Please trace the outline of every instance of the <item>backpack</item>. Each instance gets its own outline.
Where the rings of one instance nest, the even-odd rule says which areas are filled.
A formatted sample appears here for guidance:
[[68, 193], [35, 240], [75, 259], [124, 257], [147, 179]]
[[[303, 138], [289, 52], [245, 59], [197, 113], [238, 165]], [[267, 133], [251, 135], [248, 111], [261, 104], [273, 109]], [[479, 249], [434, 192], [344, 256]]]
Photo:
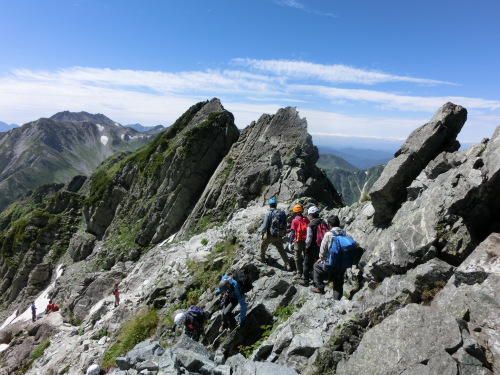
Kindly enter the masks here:
[[329, 230], [328, 229], [324, 221], [323, 220], [317, 225], [316, 232], [316, 244], [319, 248], [320, 247], [325, 233]]
[[308, 224], [303, 218], [297, 220], [298, 222], [297, 231], [296, 229], [295, 238], [295, 242], [300, 241], [305, 241], [305, 240], [307, 236], [307, 230]]
[[187, 328], [192, 329], [196, 329], [198, 330], [203, 328], [203, 325], [205, 321], [205, 315], [204, 311], [200, 308], [196, 306], [191, 306], [186, 310], [185, 315], [186, 319], [185, 320], [185, 324]]
[[287, 225], [287, 217], [284, 211], [277, 209], [275, 210], [271, 210], [271, 221], [269, 229], [270, 234], [277, 237], [286, 235], [285, 234]]
[[340, 235], [337, 235], [333, 230], [334, 236], [330, 249], [328, 260], [325, 262], [325, 266], [330, 267], [336, 269], [340, 269], [344, 270], [350, 268], [354, 264], [357, 253], [358, 246], [354, 240], [346, 235], [345, 231], [342, 231]]
[[233, 272], [233, 278], [238, 284], [241, 293], [246, 293], [250, 291], [253, 287], [252, 282], [249, 277], [245, 274], [243, 270], [237, 270]]

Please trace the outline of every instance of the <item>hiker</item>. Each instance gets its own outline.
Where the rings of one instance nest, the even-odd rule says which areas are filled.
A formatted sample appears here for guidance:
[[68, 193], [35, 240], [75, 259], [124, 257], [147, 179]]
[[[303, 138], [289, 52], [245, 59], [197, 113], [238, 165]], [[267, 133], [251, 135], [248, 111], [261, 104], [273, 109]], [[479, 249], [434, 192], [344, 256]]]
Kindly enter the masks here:
[[335, 215], [328, 218], [327, 223], [330, 230], [324, 234], [320, 249], [320, 256], [314, 265], [314, 270], [313, 275], [315, 287], [311, 289], [312, 292], [324, 294], [324, 279], [328, 278], [329, 281], [333, 281], [333, 296], [335, 300], [340, 300], [343, 294], [343, 287], [345, 271], [352, 265], [352, 261], [347, 263], [343, 261], [335, 265], [329, 265], [330, 255], [330, 250], [336, 236], [347, 236], [357, 248], [358, 244], [340, 228], [340, 219]]
[[274, 197], [268, 200], [269, 208], [265, 215], [261, 226], [259, 230], [261, 233], [262, 237], [260, 249], [260, 255], [256, 257], [259, 261], [266, 263], [266, 251], [269, 245], [272, 244], [276, 247], [284, 263], [285, 270], [293, 270], [294, 266], [292, 262], [288, 257], [287, 253], [283, 245], [283, 237], [286, 233], [286, 214], [281, 210], [277, 209], [277, 201]]
[[299, 280], [299, 284], [305, 286], [309, 286], [309, 284], [312, 280], [313, 276], [313, 268], [316, 261], [319, 257], [320, 245], [325, 233], [329, 230], [324, 220], [319, 217], [319, 210], [316, 206], [312, 206], [307, 210], [308, 218], [310, 221], [307, 227], [307, 233], [305, 241], [305, 248], [303, 262], [303, 274], [302, 279]]
[[113, 289], [112, 294], [114, 295], [115, 299], [114, 303], [114, 307], [117, 307], [119, 304], [120, 301], [119, 294], [120, 296], [118, 288], [119, 283], [117, 282], [116, 282]]
[[294, 206], [292, 210], [296, 215], [294, 219], [292, 220], [290, 229], [291, 229], [289, 240], [289, 244], [293, 244], [293, 248], [295, 253], [296, 273], [296, 278], [303, 279], [304, 275], [304, 264], [305, 242], [307, 235], [307, 227], [309, 223], [309, 219], [302, 215], [303, 209], [302, 205], [299, 204]]
[[236, 327], [236, 321], [232, 313], [233, 310], [239, 302], [240, 308], [240, 314], [238, 320], [240, 326], [244, 324], [247, 308], [247, 306], [244, 293], [242, 291], [238, 282], [234, 279], [231, 273], [227, 275], [224, 275], [219, 283], [216, 295], [222, 294], [222, 318], [223, 322], [219, 330], [221, 332], [228, 328], [231, 330]]
[[36, 309], [37, 309], [35, 305], [35, 304], [34, 300], [31, 305], [32, 317], [32, 321], [35, 322], [37, 318]]
[[105, 371], [100, 369], [100, 366], [96, 364], [91, 364], [93, 365], [89, 366], [85, 374], [86, 375], [102, 375], [106, 373]]
[[46, 307], [45, 313], [48, 314], [51, 312], [54, 312], [59, 310], [59, 307], [51, 300], [49, 300], [49, 302], [47, 306]]
[[200, 308], [196, 306], [190, 306], [186, 311], [176, 314], [174, 318], [174, 324], [172, 327], [172, 332], [175, 332], [176, 328], [181, 325], [184, 326], [184, 333], [189, 337], [197, 341], [202, 337], [206, 340], [206, 337], [204, 329], [205, 315], [204, 311]]

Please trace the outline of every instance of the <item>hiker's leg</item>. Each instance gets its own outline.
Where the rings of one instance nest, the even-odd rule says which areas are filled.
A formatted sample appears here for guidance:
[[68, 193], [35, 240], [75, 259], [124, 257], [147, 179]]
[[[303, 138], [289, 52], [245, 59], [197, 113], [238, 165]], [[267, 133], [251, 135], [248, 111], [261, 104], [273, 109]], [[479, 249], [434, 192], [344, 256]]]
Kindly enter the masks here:
[[338, 269], [334, 269], [332, 273], [331, 278], [334, 284], [333, 285], [333, 296], [335, 300], [339, 300], [342, 298], [343, 294], [343, 287], [345, 270]]
[[242, 325], [244, 323], [246, 315], [247, 308], [247, 304], [245, 299], [246, 298], [242, 297], [238, 300], [238, 302], [240, 306], [240, 314], [238, 320], [240, 325]]
[[303, 274], [303, 254], [304, 246], [305, 246], [303, 241], [299, 241], [294, 243], [295, 260], [297, 273]]
[[303, 270], [304, 280], [311, 280], [313, 277], [313, 267], [316, 260], [318, 259], [319, 255], [319, 249], [315, 247], [310, 247], [309, 249], [305, 249], [305, 254], [303, 264]]
[[232, 312], [238, 303], [238, 301], [233, 299], [230, 299], [225, 307], [223, 311], [223, 325], [225, 328], [229, 327], [233, 327], [236, 325], [236, 321], [234, 317]]
[[322, 263], [315, 263], [313, 269], [313, 275], [314, 283], [315, 287], [322, 289], [324, 289], [325, 286], [323, 281], [325, 276], [326, 272]]
[[277, 249], [284, 263], [285, 269], [290, 263], [290, 261], [287, 254], [285, 249], [284, 249], [282, 240], [283, 239], [279, 238], [273, 242], [274, 245]]
[[266, 251], [269, 244], [269, 239], [267, 238], [267, 234], [264, 234], [264, 238], [261, 241], [260, 249], [260, 253], [261, 261], [264, 261], [266, 258]]

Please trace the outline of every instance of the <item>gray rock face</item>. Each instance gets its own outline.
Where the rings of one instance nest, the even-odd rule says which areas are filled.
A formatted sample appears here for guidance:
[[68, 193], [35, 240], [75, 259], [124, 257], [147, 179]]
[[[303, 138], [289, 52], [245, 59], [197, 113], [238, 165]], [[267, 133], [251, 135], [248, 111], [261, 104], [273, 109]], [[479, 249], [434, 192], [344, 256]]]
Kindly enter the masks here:
[[340, 375], [349, 374], [399, 374], [405, 371], [413, 371], [419, 369], [421, 365], [429, 363], [432, 358], [437, 356], [447, 358], [442, 362], [449, 363], [449, 352], [455, 353], [462, 344], [462, 337], [459, 325], [452, 316], [436, 309], [413, 304], [400, 310], [366, 333], [356, 351], [348, 360], [339, 364], [336, 373]]
[[164, 240], [179, 228], [198, 199], [211, 176], [232, 145], [238, 138], [239, 132], [234, 123], [233, 115], [225, 110], [218, 99], [213, 99], [209, 102], [199, 103], [191, 108], [173, 125], [165, 132], [161, 134], [139, 154], [128, 160], [110, 182], [96, 206], [87, 206], [84, 210], [88, 231], [101, 238], [123, 231], [124, 222], [133, 229], [134, 240], [141, 247]]
[[494, 163], [500, 153], [499, 132], [498, 128], [490, 141], [453, 154], [442, 154], [438, 159], [447, 161], [447, 167], [436, 169], [436, 164], [429, 164], [410, 186], [418, 190], [418, 194], [404, 202], [393, 218], [391, 225], [384, 229], [374, 227], [372, 211], [367, 209], [372, 204], [368, 203], [360, 207], [355, 206], [338, 211], [339, 215], [353, 221], [347, 228], [365, 250], [362, 260], [363, 274], [366, 279], [379, 281], [390, 275], [403, 273], [419, 264], [437, 256], [454, 265], [459, 265], [486, 236], [498, 226], [499, 198], [492, 192], [498, 190], [499, 186], [500, 165]]
[[375, 220], [380, 223], [386, 223], [390, 221], [400, 206], [406, 199], [406, 189], [431, 160], [443, 151], [457, 151], [459, 146], [456, 141], [456, 137], [460, 131], [466, 120], [467, 112], [464, 108], [447, 102], [434, 116], [430, 122], [412, 132], [405, 143], [383, 170], [382, 174], [369, 192], [375, 212]]
[[218, 168], [183, 227], [183, 233], [196, 226], [197, 221], [204, 217], [210, 217], [213, 221], [224, 220], [239, 208], [245, 208], [254, 199], [260, 204], [267, 204], [268, 198], [275, 197], [280, 202], [291, 202], [296, 198], [311, 197], [329, 207], [337, 207], [341, 205], [341, 199], [326, 175], [315, 165], [319, 157], [317, 148], [312, 144], [311, 136], [307, 132], [307, 124], [305, 119], [300, 118], [294, 107], [281, 108], [275, 115], [262, 115], [257, 122], [253, 122], [243, 130], [239, 139], [233, 146]]
[[87, 258], [87, 256], [91, 254], [95, 244], [96, 240], [95, 236], [89, 233], [83, 232], [79, 232], [73, 236], [71, 240], [68, 248], [68, 252], [71, 257], [75, 262], [83, 260]]

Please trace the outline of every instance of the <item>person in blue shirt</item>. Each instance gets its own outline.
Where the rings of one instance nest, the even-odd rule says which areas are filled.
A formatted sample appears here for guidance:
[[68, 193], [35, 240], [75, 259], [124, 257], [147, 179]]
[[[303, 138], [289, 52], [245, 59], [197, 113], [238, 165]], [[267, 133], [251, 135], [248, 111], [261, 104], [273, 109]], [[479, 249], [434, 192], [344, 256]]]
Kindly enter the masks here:
[[221, 294], [223, 298], [222, 307], [223, 308], [222, 315], [223, 322], [220, 328], [220, 332], [228, 328], [232, 330], [236, 327], [236, 321], [232, 312], [238, 303], [240, 306], [240, 314], [238, 320], [240, 326], [244, 324], [247, 308], [247, 306], [244, 293], [242, 293], [237, 281], [233, 279], [232, 274], [229, 274], [222, 277], [216, 292], [217, 295]]
[[32, 316], [32, 320], [34, 323], [37, 319], [37, 316], [35, 302], [32, 302], [31, 306]]

